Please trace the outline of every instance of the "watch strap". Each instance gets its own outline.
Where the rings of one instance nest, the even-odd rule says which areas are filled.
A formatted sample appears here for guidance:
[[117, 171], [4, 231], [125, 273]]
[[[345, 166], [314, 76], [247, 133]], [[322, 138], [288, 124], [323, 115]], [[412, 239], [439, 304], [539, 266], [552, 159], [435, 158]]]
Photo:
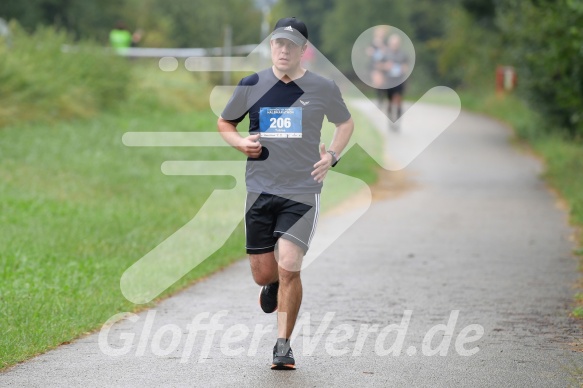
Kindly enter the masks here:
[[333, 158], [333, 162], [331, 166], [331, 167], [335, 167], [337, 164], [339, 160], [339, 159], [336, 154], [337, 153], [331, 150], [328, 150], [327, 153], [329, 153]]

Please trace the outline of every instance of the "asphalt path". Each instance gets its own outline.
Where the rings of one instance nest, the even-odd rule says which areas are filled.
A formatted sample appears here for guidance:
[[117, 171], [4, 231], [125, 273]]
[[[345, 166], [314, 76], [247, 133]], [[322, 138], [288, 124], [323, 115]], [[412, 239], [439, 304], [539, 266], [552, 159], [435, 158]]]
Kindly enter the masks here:
[[[296, 357], [297, 371], [270, 371], [271, 353], [276, 335], [274, 314], [263, 314], [257, 303], [258, 286], [253, 283], [247, 261], [240, 261], [139, 315], [130, 315], [110, 327], [11, 368], [0, 376], [0, 386], [84, 386], [167, 386], [310, 387], [333, 386], [419, 387], [483, 386], [542, 387], [580, 386], [583, 364], [581, 325], [568, 316], [578, 274], [571, 239], [573, 232], [560, 202], [540, 178], [542, 166], [537, 159], [511, 145], [511, 132], [497, 121], [466, 112], [403, 171], [382, 173], [382, 181], [374, 188], [375, 202], [332, 246], [303, 271], [304, 298], [292, 346]], [[348, 207], [321, 218], [318, 233], [326, 234], [358, 208], [357, 198]], [[416, 129], [405, 121], [401, 128], [403, 136]], [[380, 130], [387, 130], [386, 123], [379, 119]]]

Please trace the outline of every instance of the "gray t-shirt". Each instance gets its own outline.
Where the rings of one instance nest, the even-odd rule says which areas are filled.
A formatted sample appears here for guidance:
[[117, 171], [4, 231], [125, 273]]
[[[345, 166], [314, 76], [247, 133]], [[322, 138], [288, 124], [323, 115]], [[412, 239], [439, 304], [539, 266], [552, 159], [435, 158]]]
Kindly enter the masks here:
[[249, 133], [261, 133], [262, 154], [258, 159], [248, 158], [246, 174], [247, 191], [256, 193], [287, 194], [319, 193], [323, 185], [314, 180], [310, 173], [314, 170], [313, 165], [320, 160], [319, 147], [324, 115], [331, 122], [337, 124], [347, 121], [351, 116], [334, 81], [325, 78], [308, 71], [302, 77], [286, 84], [274, 75], [272, 67], [244, 78], [240, 81], [231, 98], [221, 115], [222, 119], [238, 123], [248, 114], [250, 120]]
[[394, 51], [389, 49], [388, 48], [383, 59], [386, 62], [392, 62], [392, 67], [386, 73], [388, 78], [390, 78], [393, 85], [403, 82], [406, 78], [406, 67], [408, 64], [408, 56], [403, 50], [399, 49]]

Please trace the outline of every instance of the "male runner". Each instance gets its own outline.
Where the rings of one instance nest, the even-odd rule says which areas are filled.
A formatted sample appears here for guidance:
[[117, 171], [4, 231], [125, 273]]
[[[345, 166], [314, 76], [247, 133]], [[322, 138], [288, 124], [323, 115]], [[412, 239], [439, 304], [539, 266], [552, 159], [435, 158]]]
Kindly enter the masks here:
[[[289, 341], [297, 318], [302, 298], [300, 272], [302, 260], [309, 247], [317, 222], [320, 192], [328, 170], [338, 162], [339, 156], [346, 146], [353, 131], [354, 125], [350, 114], [335, 83], [303, 68], [300, 61], [307, 47], [308, 33], [306, 24], [292, 17], [278, 20], [270, 39], [272, 66], [241, 80], [218, 121], [218, 130], [226, 142], [248, 156], [246, 175], [247, 194], [245, 219], [246, 233], [246, 247], [254, 280], [262, 287], [260, 293], [260, 307], [267, 313], [278, 311], [278, 338], [274, 347], [272, 369], [295, 369], [295, 362]], [[320, 143], [321, 131], [324, 116], [337, 127], [328, 150]], [[235, 127], [248, 113], [250, 121], [249, 136], [241, 137]]]

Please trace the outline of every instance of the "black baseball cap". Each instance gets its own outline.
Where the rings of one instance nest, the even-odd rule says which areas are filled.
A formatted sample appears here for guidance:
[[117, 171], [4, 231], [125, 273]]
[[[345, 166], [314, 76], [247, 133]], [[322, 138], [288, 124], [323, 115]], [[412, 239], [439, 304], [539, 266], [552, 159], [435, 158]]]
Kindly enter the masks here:
[[279, 38], [283, 38], [288, 39], [300, 46], [306, 44], [308, 37], [308, 31], [305, 23], [299, 20], [294, 17], [289, 17], [280, 19], [276, 24], [272, 33], [271, 40]]

